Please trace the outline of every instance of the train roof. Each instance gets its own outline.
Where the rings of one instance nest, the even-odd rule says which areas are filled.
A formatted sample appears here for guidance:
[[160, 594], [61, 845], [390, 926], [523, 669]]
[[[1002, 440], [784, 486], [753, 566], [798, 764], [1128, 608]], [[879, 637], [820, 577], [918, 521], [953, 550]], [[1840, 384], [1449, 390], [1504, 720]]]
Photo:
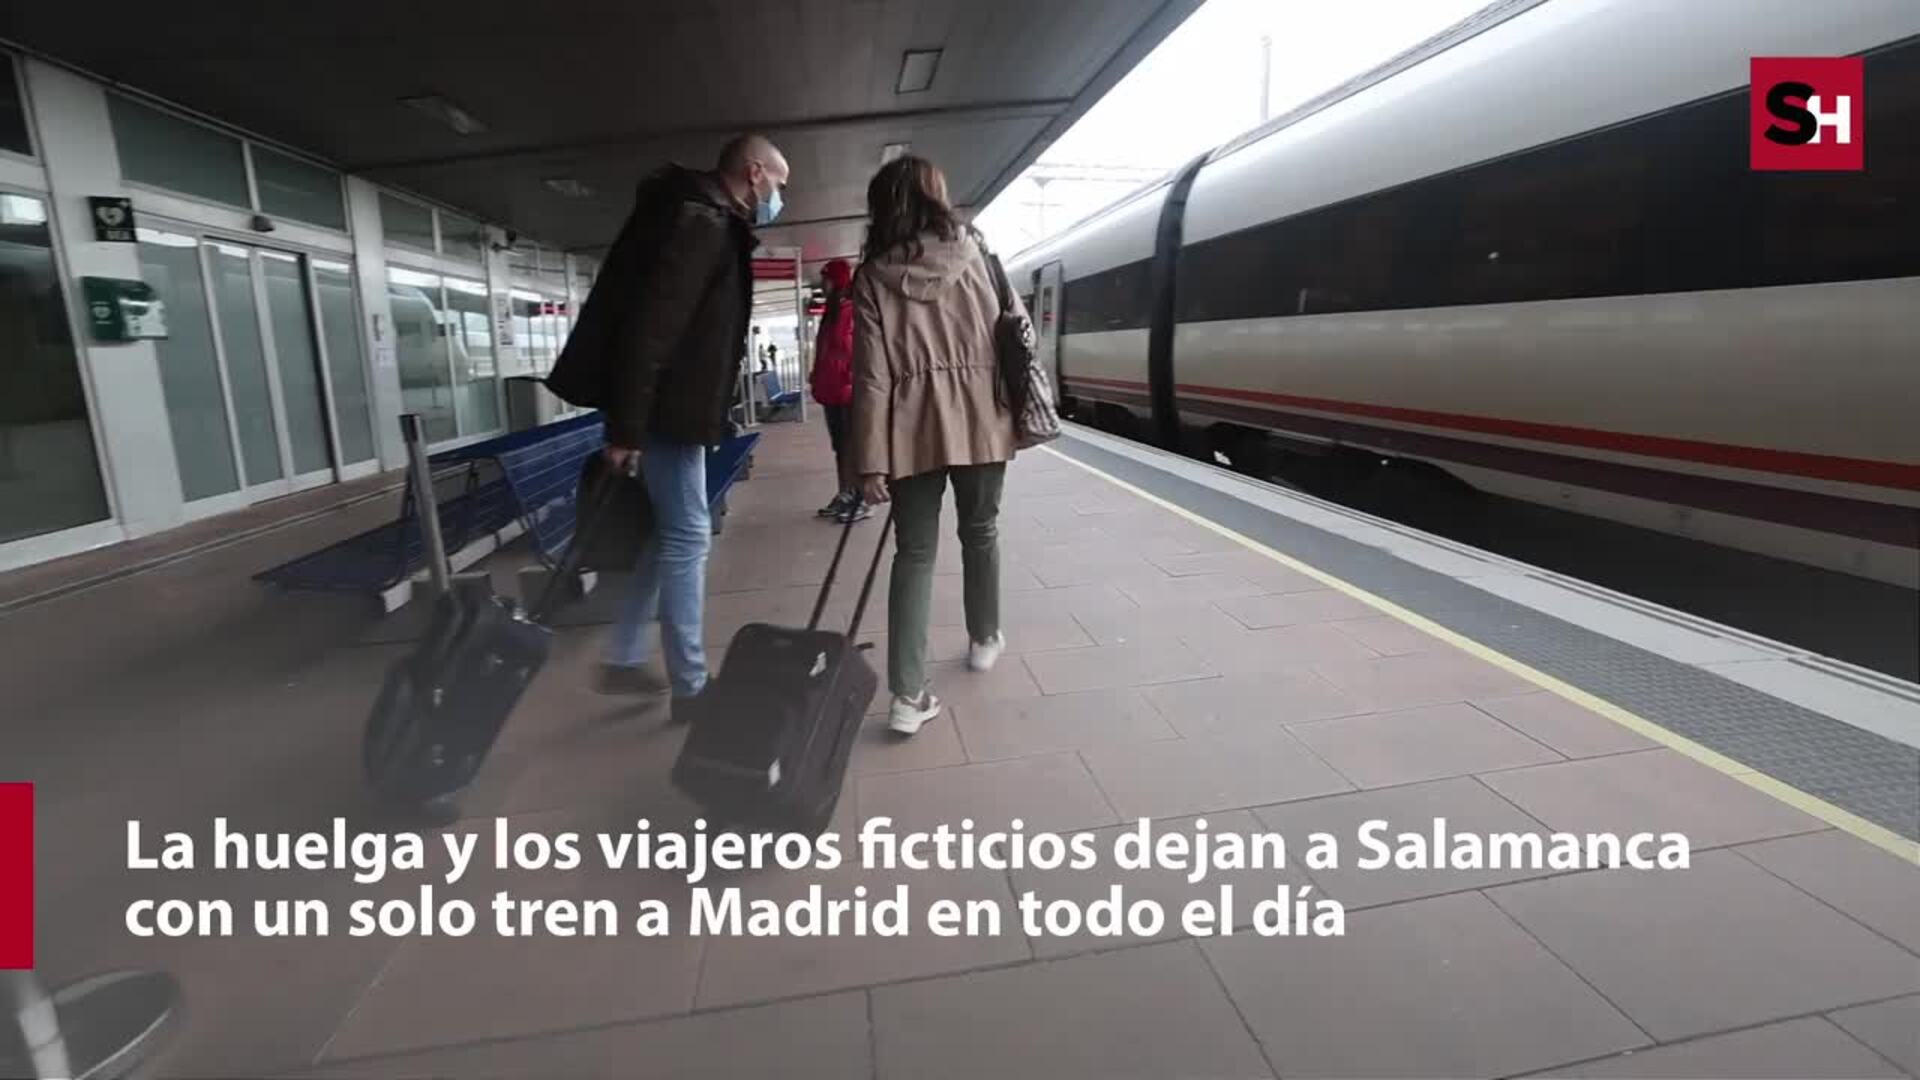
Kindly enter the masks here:
[[[1190, 243], [1621, 123], [1746, 85], [1750, 57], [1773, 55], [1850, 55], [1920, 34], [1920, 4], [1907, 0], [1831, 0], [1815, 5], [1783, 0], [1500, 0], [1440, 34], [1208, 153], [1188, 209], [1185, 238]], [[1165, 188], [1165, 180], [1016, 255], [1015, 261], [1031, 265], [1110, 230], [1116, 216]], [[1139, 247], [1138, 222], [1099, 248]]]
[[[1418, 64], [1547, 0], [1495, 0], [1465, 19], [1335, 87], [1200, 155], [1210, 162], [1240, 150]], [[1041, 240], [1014, 254], [1009, 262], [1025, 262], [1045, 248], [1064, 241], [1167, 187], [1181, 170], [1183, 165], [1127, 194], [1057, 234]]]

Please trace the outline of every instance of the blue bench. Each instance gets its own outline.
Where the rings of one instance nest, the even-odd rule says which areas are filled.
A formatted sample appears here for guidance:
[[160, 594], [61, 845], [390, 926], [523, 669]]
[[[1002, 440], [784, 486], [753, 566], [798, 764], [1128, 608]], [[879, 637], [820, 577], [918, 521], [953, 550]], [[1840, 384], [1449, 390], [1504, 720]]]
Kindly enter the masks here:
[[[604, 446], [604, 426], [596, 412], [438, 453], [430, 459], [445, 545], [457, 569], [465, 569], [501, 546], [526, 534], [538, 561], [550, 569], [558, 564], [573, 536], [576, 527], [578, 478], [586, 458]], [[425, 544], [411, 487], [405, 490], [398, 519], [254, 575], [256, 579], [291, 589], [359, 592], [377, 595], [388, 612], [407, 602], [413, 580], [425, 569]], [[709, 451], [708, 492], [718, 531], [726, 490], [746, 474], [759, 434], [737, 435]]]
[[767, 416], [771, 418], [782, 411], [797, 407], [800, 403], [802, 395], [799, 390], [784, 390], [778, 375], [774, 370], [766, 370], [758, 373], [756, 377], [766, 402]]
[[748, 477], [751, 471], [753, 453], [761, 436], [758, 432], [736, 435], [709, 451], [707, 466], [707, 485], [713, 533], [717, 535], [721, 532], [726, 511], [726, 494], [733, 484]]

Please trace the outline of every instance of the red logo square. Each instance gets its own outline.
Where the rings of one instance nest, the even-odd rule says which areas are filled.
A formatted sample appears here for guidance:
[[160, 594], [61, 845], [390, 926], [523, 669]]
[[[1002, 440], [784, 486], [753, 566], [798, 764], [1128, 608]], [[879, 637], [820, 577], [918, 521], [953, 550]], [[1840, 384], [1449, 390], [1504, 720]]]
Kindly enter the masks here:
[[1818, 58], [1756, 57], [1751, 59], [1750, 118], [1750, 166], [1756, 170], [1860, 171], [1865, 168], [1864, 63], [1862, 57]]
[[0, 783], [0, 969], [31, 969], [34, 965], [34, 836], [33, 785], [28, 783]]

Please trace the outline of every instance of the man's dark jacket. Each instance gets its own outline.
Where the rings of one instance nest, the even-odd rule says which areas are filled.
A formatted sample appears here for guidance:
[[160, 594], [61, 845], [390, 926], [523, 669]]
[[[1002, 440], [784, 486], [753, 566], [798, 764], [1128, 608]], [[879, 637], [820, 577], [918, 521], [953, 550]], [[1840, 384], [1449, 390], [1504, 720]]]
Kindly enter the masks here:
[[553, 392], [574, 405], [603, 410], [610, 444], [638, 449], [650, 437], [683, 444], [712, 445], [722, 440], [744, 349], [752, 298], [751, 255], [755, 242], [749, 222], [714, 175], [671, 165], [642, 181], [633, 212], [611, 248], [567, 342], [546, 382]]

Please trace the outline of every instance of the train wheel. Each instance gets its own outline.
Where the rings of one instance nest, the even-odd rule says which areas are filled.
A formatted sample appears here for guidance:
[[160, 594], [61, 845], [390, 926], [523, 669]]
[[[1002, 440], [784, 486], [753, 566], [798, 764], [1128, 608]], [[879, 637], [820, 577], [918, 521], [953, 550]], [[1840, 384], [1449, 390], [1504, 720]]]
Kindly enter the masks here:
[[1377, 455], [1347, 448], [1329, 447], [1321, 454], [1287, 454], [1281, 466], [1284, 477], [1311, 493], [1342, 502], [1364, 488], [1380, 466], [1382, 459]]
[[1207, 429], [1202, 439], [1203, 452], [1197, 455], [1246, 475], [1265, 479], [1272, 471], [1270, 440], [1266, 432], [1233, 424], [1216, 424]]
[[1136, 417], [1128, 410], [1119, 406], [1103, 403], [1098, 407], [1097, 424], [1101, 429], [1122, 438], [1139, 439], [1141, 425]]
[[1422, 461], [1400, 458], [1382, 459], [1363, 483], [1355, 487], [1352, 504], [1385, 517], [1444, 535], [1459, 536], [1471, 526], [1479, 514], [1482, 503], [1479, 492], [1444, 469]]

